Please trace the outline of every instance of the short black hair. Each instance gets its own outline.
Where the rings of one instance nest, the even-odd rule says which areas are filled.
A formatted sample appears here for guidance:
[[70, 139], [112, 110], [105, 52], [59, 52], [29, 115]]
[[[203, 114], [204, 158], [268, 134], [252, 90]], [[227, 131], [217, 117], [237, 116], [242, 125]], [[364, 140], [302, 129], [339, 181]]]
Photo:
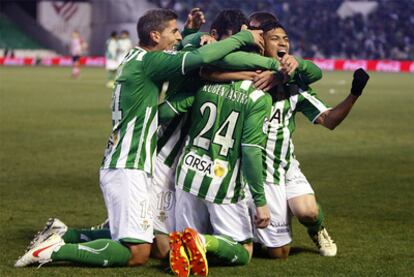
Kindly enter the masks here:
[[177, 14], [173, 11], [168, 9], [153, 9], [148, 11], [141, 17], [139, 19], [137, 23], [137, 33], [139, 38], [140, 44], [144, 45], [149, 45], [151, 40], [150, 37], [150, 32], [155, 31], [162, 32], [166, 27], [167, 22], [178, 18]]
[[265, 11], [256, 11], [258, 12], [253, 12], [249, 17], [249, 22], [253, 20], [254, 20], [262, 24], [269, 22], [279, 22], [279, 19], [273, 13]]
[[260, 29], [264, 31], [262, 32], [267, 32], [274, 29], [279, 28], [283, 29], [285, 32], [286, 30], [275, 15], [272, 13], [264, 11], [258, 11], [260, 12], [255, 12], [250, 15], [249, 18], [249, 23], [253, 20], [257, 21], [260, 25], [258, 27], [249, 25], [250, 30], [251, 29]]
[[117, 32], [116, 31], [112, 31], [110, 35], [113, 39], [114, 38], [117, 37]]
[[214, 20], [211, 25], [210, 30], [214, 29], [217, 31], [219, 38], [229, 33], [229, 30], [233, 34], [238, 33], [240, 30], [242, 25], [248, 25], [248, 20], [241, 10], [237, 9], [227, 9], [222, 11], [218, 14]]
[[129, 35], [129, 31], [125, 30], [123, 30], [122, 29], [121, 34], [124, 34]]

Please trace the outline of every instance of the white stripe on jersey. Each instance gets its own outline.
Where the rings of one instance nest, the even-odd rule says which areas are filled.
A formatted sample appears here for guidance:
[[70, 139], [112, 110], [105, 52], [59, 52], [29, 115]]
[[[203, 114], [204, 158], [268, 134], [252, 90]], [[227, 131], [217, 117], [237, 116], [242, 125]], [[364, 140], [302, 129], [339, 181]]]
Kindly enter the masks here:
[[135, 123], [137, 117], [135, 117], [130, 121], [128, 122], [125, 134], [124, 135], [121, 146], [121, 151], [116, 166], [118, 168], [124, 168], [126, 164], [131, 145], [132, 138], [134, 133]]
[[319, 100], [318, 99], [307, 92], [303, 92], [302, 94], [304, 97], [305, 98], [320, 111], [322, 112], [327, 110], [327, 107]]
[[227, 192], [226, 198], [224, 199], [223, 204], [231, 203], [231, 200], [234, 196], [236, 184], [236, 179], [239, 173], [240, 159], [238, 159], [235, 165], [232, 176], [230, 180], [229, 186]]
[[262, 96], [266, 94], [262, 91], [260, 90], [256, 90], [252, 92], [249, 97], [251, 98], [253, 102], [255, 102]]
[[158, 114], [157, 111], [150, 125], [146, 141], [146, 158], [144, 166], [144, 171], [148, 172], [146, 173], [151, 173], [151, 171], [153, 167], [153, 162], [151, 150], [151, 145], [153, 136], [156, 135], [157, 128], [158, 124]]
[[176, 174], [179, 174], [176, 183], [177, 186], [182, 189], [184, 188], [184, 181], [186, 176], [188, 172], [188, 167], [184, 162], [183, 160], [184, 150], [183, 153], [180, 158], [180, 161], [182, 161], [182, 165], [180, 169], [181, 170], [177, 170]]
[[[176, 145], [180, 139], [182, 127], [187, 119], [187, 116], [183, 117], [177, 126], [174, 131], [168, 139], [167, 143], [160, 149], [159, 150], [158, 156], [163, 163], [165, 160], [170, 154], [172, 150]], [[162, 134], [158, 137], [159, 139], [162, 135]]]
[[137, 57], [136, 60], [138, 61], [142, 61], [144, 56], [146, 53], [146, 51], [142, 51], [144, 52], [140, 52]]
[[291, 139], [291, 134], [289, 128], [289, 121], [293, 114], [293, 112], [296, 108], [297, 103], [298, 99], [298, 95], [289, 98], [290, 104], [290, 108], [287, 113], [285, 117], [284, 123], [283, 134], [283, 139], [281, 151], [280, 162], [278, 170], [279, 172], [280, 180], [280, 184], [284, 186], [285, 180], [284, 176], [285, 174], [285, 168], [287, 164], [287, 162], [286, 157], [289, 146]]
[[168, 100], [165, 101], [166, 103], [170, 108], [170, 109], [174, 111], [174, 113], [179, 114], [179, 113]]
[[182, 75], [185, 75], [186, 74], [185, 69], [185, 62], [186, 56], [187, 56], [189, 52], [185, 52], [187, 53], [184, 53], [182, 61], [182, 73], [181, 71]]
[[240, 86], [240, 88], [246, 91], [249, 89], [252, 84], [252, 81], [250, 80], [246, 80], [242, 81], [242, 82]]
[[[109, 168], [112, 158], [113, 155], [116, 150], [120, 140], [118, 138], [112, 146], [111, 153], [110, 151], [109, 155], [105, 156], [105, 162], [103, 168]], [[117, 138], [121, 137], [120, 136], [120, 131], [119, 129], [115, 137]]]
[[137, 154], [135, 159], [134, 166], [135, 168], [139, 166], [138, 165], [140, 161], [140, 155], [144, 138], [145, 134], [146, 127], [148, 123], [149, 118], [151, 114], [151, 108], [147, 106], [146, 111], [143, 127], [142, 126], [141, 134], [138, 147]]
[[[275, 168], [274, 162], [275, 158], [274, 153], [276, 147], [277, 137], [277, 130], [280, 124], [281, 123], [271, 120], [269, 122], [269, 128], [268, 137], [266, 145], [266, 164], [267, 168], [266, 173], [266, 181], [272, 183], [274, 182], [274, 176]], [[270, 118], [273, 118], [274, 114], [277, 110], [281, 111], [283, 114], [284, 105], [284, 101], [278, 101], [272, 107], [272, 113]]]

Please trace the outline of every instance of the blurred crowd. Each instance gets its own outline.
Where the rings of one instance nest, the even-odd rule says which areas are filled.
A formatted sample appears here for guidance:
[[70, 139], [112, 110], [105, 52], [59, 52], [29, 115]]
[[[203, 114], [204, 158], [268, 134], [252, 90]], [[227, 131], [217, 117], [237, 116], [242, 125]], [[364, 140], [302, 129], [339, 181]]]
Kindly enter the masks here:
[[173, 9], [185, 18], [192, 7], [199, 7], [203, 9], [206, 15], [207, 23], [212, 21], [217, 13], [223, 9], [237, 8], [243, 10], [248, 16], [251, 12], [262, 10], [271, 11], [275, 13], [287, 30], [291, 40], [291, 44], [294, 54], [310, 58], [329, 58], [414, 60], [414, 0], [377, 0], [378, 8], [366, 17], [360, 14], [344, 18], [338, 17], [337, 10], [344, 0], [261, 0], [249, 1], [229, 0], [225, 1], [219, 0], [149, 0], [160, 7]]

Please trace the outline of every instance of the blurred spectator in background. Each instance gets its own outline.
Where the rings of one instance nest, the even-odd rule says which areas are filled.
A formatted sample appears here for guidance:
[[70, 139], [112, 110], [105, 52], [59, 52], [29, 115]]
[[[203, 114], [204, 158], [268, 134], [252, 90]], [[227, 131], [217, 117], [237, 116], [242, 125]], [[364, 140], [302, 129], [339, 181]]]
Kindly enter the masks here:
[[119, 66], [126, 55], [127, 55], [129, 51], [133, 46], [132, 42], [129, 37], [129, 32], [125, 30], [122, 30], [118, 39], [118, 52], [117, 54], [118, 64]]
[[81, 37], [78, 31], [74, 31], [72, 34], [71, 42], [70, 46], [70, 50], [72, 57], [72, 78], [77, 78], [80, 74], [80, 58], [81, 56], [87, 48], [87, 44], [86, 43]]
[[118, 61], [118, 36], [116, 31], [112, 31], [110, 37], [106, 42], [106, 51], [105, 55], [106, 59], [105, 67], [107, 71], [107, 81], [106, 86], [109, 88], [113, 88], [114, 84], [114, 81], [117, 69], [119, 64]]
[[344, 0], [306, 0], [256, 0], [247, 1], [229, 0], [225, 1], [219, 0], [211, 0], [207, 1], [199, 0], [148, 0], [161, 7], [172, 8], [184, 18], [194, 6], [200, 7], [205, 13], [206, 19], [211, 22], [220, 10], [237, 7], [247, 13], [263, 10], [275, 13], [284, 26], [288, 26], [287, 30], [292, 40], [296, 42], [292, 47], [293, 54], [309, 58], [377, 59], [414, 60], [414, 0], [377, 0], [378, 6], [374, 11], [366, 16], [357, 13], [352, 16], [343, 18], [339, 17], [337, 11]]

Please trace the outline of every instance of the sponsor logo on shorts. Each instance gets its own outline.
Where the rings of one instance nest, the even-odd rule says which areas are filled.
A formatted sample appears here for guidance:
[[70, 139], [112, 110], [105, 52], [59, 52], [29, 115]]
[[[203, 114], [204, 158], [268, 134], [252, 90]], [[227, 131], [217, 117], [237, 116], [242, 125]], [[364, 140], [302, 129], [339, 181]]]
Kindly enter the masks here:
[[156, 217], [162, 222], [165, 222], [166, 221], [168, 217], [164, 211], [161, 211], [159, 215], [159, 216]]

